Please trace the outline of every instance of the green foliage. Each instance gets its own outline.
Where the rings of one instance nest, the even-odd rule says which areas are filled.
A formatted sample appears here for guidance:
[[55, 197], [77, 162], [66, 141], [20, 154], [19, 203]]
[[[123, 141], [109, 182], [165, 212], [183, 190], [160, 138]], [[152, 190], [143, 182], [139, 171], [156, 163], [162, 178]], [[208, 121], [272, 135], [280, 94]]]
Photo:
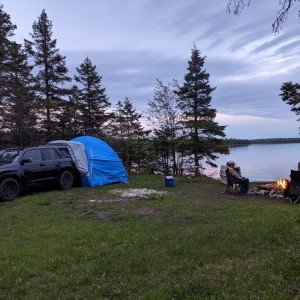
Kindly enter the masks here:
[[80, 113], [79, 116], [80, 121], [83, 127], [81, 132], [85, 135], [92, 135], [99, 136], [103, 135], [103, 124], [109, 119], [110, 115], [105, 112], [111, 105], [105, 93], [105, 88], [102, 88], [101, 85], [102, 77], [98, 74], [96, 70], [96, 66], [92, 64], [92, 61], [87, 57], [80, 66], [81, 67], [77, 68], [76, 67], [77, 73], [74, 78], [79, 85], [77, 89], [77, 93], [76, 95], [79, 106]]
[[148, 119], [150, 122], [153, 129], [153, 141], [152, 145], [153, 157], [157, 170], [166, 175], [178, 175], [179, 153], [179, 148], [178, 150], [180, 132], [178, 124], [179, 117], [178, 116], [178, 111], [176, 108], [177, 97], [175, 90], [178, 86], [175, 80], [172, 84], [164, 85], [161, 80], [157, 80], [157, 86], [154, 91], [154, 96], [152, 101], [148, 101], [149, 108], [148, 111]]
[[281, 87], [281, 92], [283, 92], [279, 95], [281, 96], [283, 101], [287, 103], [287, 104], [291, 106], [291, 111], [295, 112], [298, 117], [300, 114], [300, 84], [296, 83], [288, 82], [284, 82]]
[[200, 51], [195, 45], [192, 51], [191, 59], [188, 63], [188, 72], [184, 78], [184, 83], [177, 93], [178, 97], [178, 107], [181, 112], [181, 119], [180, 123], [184, 132], [185, 130], [184, 145], [188, 155], [192, 155], [194, 158], [194, 165], [199, 167], [199, 160], [206, 158], [209, 164], [214, 165], [212, 161], [217, 158], [218, 153], [223, 154], [228, 153], [228, 149], [224, 144], [224, 139], [225, 135], [224, 131], [227, 126], [221, 126], [213, 120], [216, 118], [216, 110], [211, 107], [211, 94], [215, 89], [209, 85], [209, 74], [203, 69], [205, 60], [205, 57], [201, 57]]
[[150, 132], [143, 128], [141, 121], [142, 117], [142, 114], [136, 112], [136, 110], [133, 106], [132, 102], [126, 97], [124, 102], [118, 101], [117, 108], [114, 112], [114, 117], [109, 124], [110, 128], [109, 135], [113, 137], [111, 142], [115, 149], [118, 153], [122, 160], [128, 172], [133, 172], [131, 171], [139, 172], [144, 171], [144, 163], [146, 155], [146, 147], [148, 143], [147, 137]]
[[36, 124], [36, 117], [34, 112], [35, 102], [35, 95], [32, 89], [33, 81], [33, 77], [31, 74], [32, 67], [28, 65], [28, 57], [20, 45], [16, 43], [11, 43], [9, 50], [9, 70], [7, 70], [8, 79], [6, 86], [7, 96], [2, 99], [3, 127], [2, 127], [5, 132], [9, 132], [9, 136], [10, 140], [14, 140], [14, 144], [8, 144], [12, 142], [7, 141], [6, 146], [14, 146], [12, 145], [22, 146], [31, 145], [36, 143], [36, 130], [34, 129]]
[[3, 140], [3, 136], [5, 132], [4, 126], [5, 124], [3, 119], [5, 110], [2, 107], [2, 103], [8, 99], [10, 91], [9, 87], [11, 82], [9, 74], [10, 70], [10, 64], [11, 62], [9, 52], [12, 43], [9, 38], [14, 35], [14, 31], [17, 26], [12, 24], [10, 17], [3, 9], [3, 5], [0, 3], [0, 103], [1, 107], [0, 112], [0, 145], [1, 147], [5, 146], [5, 142]]
[[56, 48], [57, 39], [52, 39], [52, 23], [49, 19], [44, 9], [38, 19], [39, 20], [34, 22], [32, 28], [34, 33], [31, 33], [32, 41], [25, 40], [25, 46], [28, 53], [34, 58], [35, 66], [37, 68], [38, 72], [36, 76], [36, 90], [39, 101], [38, 113], [43, 116], [41, 119], [42, 127], [45, 132], [44, 141], [49, 141], [58, 137], [58, 133], [54, 131], [57, 127], [58, 119], [57, 115], [59, 111], [60, 103], [65, 96], [69, 94], [68, 89], [63, 88], [63, 84], [64, 84], [72, 79], [67, 75], [68, 70], [65, 64], [65, 57], [59, 54], [59, 49]]
[[[0, 255], [0, 279], [1, 299], [174, 299], [295, 299], [299, 298], [300, 254], [299, 248], [300, 228], [299, 205], [290, 205], [281, 200], [248, 195], [226, 194], [224, 184], [206, 177], [194, 177], [191, 182], [184, 177], [175, 177], [175, 188], [165, 187], [163, 176], [143, 175], [130, 175], [130, 183], [93, 188], [76, 188], [66, 191], [51, 191], [25, 195], [10, 203], [3, 203], [0, 207], [1, 242]], [[125, 198], [121, 192], [130, 188], [154, 189], [168, 193], [160, 196]]]

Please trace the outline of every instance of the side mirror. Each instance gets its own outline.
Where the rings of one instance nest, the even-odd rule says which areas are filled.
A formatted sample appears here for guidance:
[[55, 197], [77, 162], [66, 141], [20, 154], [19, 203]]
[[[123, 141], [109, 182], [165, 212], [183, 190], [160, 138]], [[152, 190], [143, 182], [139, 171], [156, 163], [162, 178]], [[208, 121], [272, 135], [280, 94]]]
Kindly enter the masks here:
[[26, 159], [22, 159], [21, 164], [24, 165], [25, 163], [29, 163], [33, 161], [32, 160], [31, 158], [24, 158]]

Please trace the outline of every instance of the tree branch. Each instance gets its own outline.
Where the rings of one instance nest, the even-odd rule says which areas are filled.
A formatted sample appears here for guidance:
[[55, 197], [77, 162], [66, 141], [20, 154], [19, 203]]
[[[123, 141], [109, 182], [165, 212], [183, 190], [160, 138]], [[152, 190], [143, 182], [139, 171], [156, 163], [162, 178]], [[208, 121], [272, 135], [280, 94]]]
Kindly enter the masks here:
[[[289, 13], [290, 15], [290, 10], [292, 6], [296, 1], [300, 2], [300, 0], [279, 0], [280, 9], [278, 13], [277, 17], [272, 25], [272, 29], [275, 34], [278, 34], [286, 20], [287, 20]], [[229, 12], [234, 11], [232, 12], [236, 15], [240, 15], [241, 11], [246, 7], [250, 6], [250, 4], [251, 0], [228, 0], [227, 3], [227, 11]], [[300, 10], [298, 14], [300, 18]]]
[[281, 8], [276, 19], [272, 25], [273, 31], [276, 35], [282, 28], [282, 24], [287, 20], [289, 13], [289, 11], [294, 2], [298, 1], [300, 0], [280, 0], [279, 3], [281, 6]]

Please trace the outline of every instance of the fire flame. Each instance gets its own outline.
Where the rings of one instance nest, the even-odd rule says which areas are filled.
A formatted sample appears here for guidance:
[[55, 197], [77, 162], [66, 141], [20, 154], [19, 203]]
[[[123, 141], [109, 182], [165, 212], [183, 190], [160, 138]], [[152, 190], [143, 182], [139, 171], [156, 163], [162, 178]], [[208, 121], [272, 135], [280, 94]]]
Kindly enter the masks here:
[[279, 179], [278, 181], [277, 179], [276, 186], [277, 188], [281, 190], [285, 190], [287, 188], [288, 182], [286, 179]]

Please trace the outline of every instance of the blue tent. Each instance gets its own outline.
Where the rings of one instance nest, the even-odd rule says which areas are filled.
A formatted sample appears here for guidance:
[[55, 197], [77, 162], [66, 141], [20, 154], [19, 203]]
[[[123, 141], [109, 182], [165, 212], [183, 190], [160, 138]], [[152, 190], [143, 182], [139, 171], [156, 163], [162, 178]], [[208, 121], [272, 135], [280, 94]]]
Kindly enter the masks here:
[[128, 182], [128, 176], [121, 160], [117, 154], [108, 144], [101, 140], [97, 138], [89, 136], [83, 136], [75, 138], [71, 140], [77, 142], [84, 144], [85, 148], [86, 155], [88, 163], [88, 170], [87, 174], [81, 176], [81, 180], [82, 186], [86, 186], [90, 187], [101, 186], [108, 184], [122, 182]]

